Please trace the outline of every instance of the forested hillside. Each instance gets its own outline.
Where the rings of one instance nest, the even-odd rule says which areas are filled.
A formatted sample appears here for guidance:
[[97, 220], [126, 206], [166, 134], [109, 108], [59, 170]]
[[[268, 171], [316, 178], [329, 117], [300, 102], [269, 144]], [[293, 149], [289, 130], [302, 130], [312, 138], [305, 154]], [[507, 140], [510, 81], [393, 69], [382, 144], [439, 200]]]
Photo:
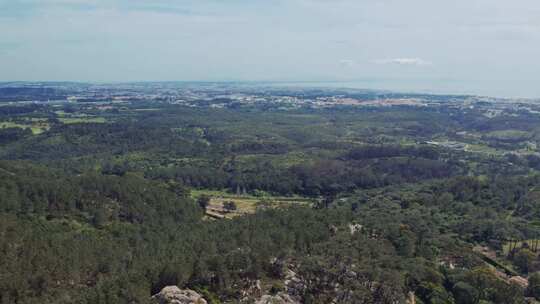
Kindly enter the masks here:
[[540, 156], [532, 145], [539, 141], [538, 118], [530, 113], [512, 113], [491, 118], [481, 114], [481, 108], [463, 110], [446, 104], [427, 107], [349, 107], [280, 109], [265, 106], [197, 107], [143, 101], [124, 103], [17, 104], [0, 106], [0, 298], [2, 303], [148, 303], [162, 288], [173, 285], [196, 291], [210, 303], [254, 303], [265, 296], [288, 297], [298, 303], [412, 303], [440, 304], [525, 303], [540, 299], [540, 262], [538, 248], [540, 233]]

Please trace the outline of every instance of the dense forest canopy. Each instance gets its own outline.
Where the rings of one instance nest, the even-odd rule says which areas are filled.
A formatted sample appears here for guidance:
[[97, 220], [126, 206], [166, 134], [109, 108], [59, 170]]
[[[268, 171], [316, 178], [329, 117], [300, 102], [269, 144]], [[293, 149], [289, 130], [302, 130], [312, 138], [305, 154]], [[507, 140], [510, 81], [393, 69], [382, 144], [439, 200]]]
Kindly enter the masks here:
[[[118, 102], [87, 100], [59, 103], [10, 103], [0, 106], [0, 299], [2, 303], [146, 303], [165, 286], [174, 285], [195, 290], [210, 303], [253, 303], [264, 295], [286, 295], [300, 303], [410, 303], [412, 298], [418, 303], [524, 303], [540, 299], [540, 262], [538, 248], [540, 236], [540, 158], [538, 151], [540, 117], [534, 112], [479, 101], [475, 107], [440, 96], [406, 96], [388, 94], [386, 98], [432, 98], [430, 105], [364, 106], [289, 106], [267, 102], [251, 105], [220, 96], [181, 105], [167, 98]], [[6, 101], [26, 100], [27, 95], [49, 96], [67, 94], [61, 90], [2, 90]], [[285, 90], [271, 93], [279, 97], [311, 98], [335, 96], [336, 92], [325, 90], [297, 93]], [[372, 91], [346, 97], [361, 100], [377, 97]]]

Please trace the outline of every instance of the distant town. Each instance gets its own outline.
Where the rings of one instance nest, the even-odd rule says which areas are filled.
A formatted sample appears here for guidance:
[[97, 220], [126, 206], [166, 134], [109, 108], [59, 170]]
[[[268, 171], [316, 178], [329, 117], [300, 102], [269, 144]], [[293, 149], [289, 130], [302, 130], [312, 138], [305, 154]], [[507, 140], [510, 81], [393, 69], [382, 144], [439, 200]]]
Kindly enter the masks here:
[[61, 82], [0, 82], [0, 102], [4, 104], [23, 103], [62, 103], [66, 102], [102, 104], [147, 101], [176, 104], [195, 107], [230, 108], [252, 106], [264, 106], [282, 110], [302, 108], [353, 107], [380, 107], [407, 106], [422, 107], [443, 105], [460, 109], [479, 107], [486, 107], [485, 115], [494, 117], [507, 110], [523, 111], [540, 114], [540, 99], [514, 99], [467, 95], [443, 95], [404, 93], [376, 90], [337, 88], [288, 86], [284, 84], [244, 83], [165, 82], [102, 84]]

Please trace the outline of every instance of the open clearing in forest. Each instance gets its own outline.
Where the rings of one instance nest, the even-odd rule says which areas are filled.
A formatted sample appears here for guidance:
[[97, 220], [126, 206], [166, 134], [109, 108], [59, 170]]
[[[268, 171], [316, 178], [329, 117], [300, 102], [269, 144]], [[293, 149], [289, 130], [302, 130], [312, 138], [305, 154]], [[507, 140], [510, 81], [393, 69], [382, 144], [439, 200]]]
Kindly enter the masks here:
[[[207, 195], [211, 197], [210, 203], [207, 208], [207, 215], [216, 218], [232, 218], [238, 216], [255, 213], [258, 208], [276, 208], [289, 206], [295, 204], [310, 204], [311, 200], [309, 198], [294, 196], [296, 197], [268, 196], [258, 197], [250, 195], [236, 195], [224, 191], [206, 190], [192, 190], [191, 194], [192, 198], [197, 199], [202, 195]], [[236, 207], [236, 210], [226, 210], [225, 205], [229, 202], [233, 202]]]
[[60, 121], [65, 124], [88, 123], [105, 123], [106, 121], [106, 119], [102, 117], [73, 117], [71, 118], [59, 118]]
[[50, 128], [49, 124], [46, 121], [42, 120], [36, 120], [32, 119], [27, 122], [23, 123], [8, 121], [4, 121], [0, 122], [0, 129], [5, 128], [13, 128], [30, 129], [34, 135], [40, 134], [46, 131]]
[[511, 249], [515, 248], [519, 249], [524, 247], [528, 247], [531, 251], [535, 252], [535, 248], [536, 250], [536, 254], [540, 253], [540, 239], [531, 239], [527, 240], [513, 242], [511, 240], [510, 242], [506, 242], [503, 246], [503, 253], [505, 256], [508, 255]]

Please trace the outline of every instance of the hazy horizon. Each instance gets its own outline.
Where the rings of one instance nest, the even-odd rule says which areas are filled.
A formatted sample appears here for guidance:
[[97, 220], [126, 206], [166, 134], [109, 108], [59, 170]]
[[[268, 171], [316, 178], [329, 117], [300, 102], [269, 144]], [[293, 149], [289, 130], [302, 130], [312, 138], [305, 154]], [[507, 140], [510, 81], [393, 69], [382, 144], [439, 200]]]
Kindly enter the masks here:
[[532, 99], [540, 99], [540, 95], [514, 94], [508, 93], [502, 85], [495, 93], [494, 90], [485, 90], [466, 88], [467, 83], [454, 81], [447, 82], [439, 87], [428, 87], [423, 83], [413, 84], [399, 80], [391, 80], [387, 81], [375, 80], [363, 80], [343, 82], [337, 81], [268, 81], [252, 80], [248, 81], [242, 80], [225, 80], [221, 81], [211, 80], [160, 80], [116, 81], [105, 81], [89, 80], [85, 81], [73, 80], [34, 80], [32, 81], [22, 80], [0, 81], [0, 84], [13, 83], [61, 83], [100, 84], [159, 83], [200, 83], [231, 84], [264, 85], [279, 87], [281, 86], [285, 88], [289, 87], [335, 89], [347, 89], [362, 90], [385, 91], [396, 93], [425, 94], [442, 95], [462, 95], [481, 96], [497, 98]]
[[356, 1], [352, 0], [277, 0], [259, 1], [235, 0], [224, 3], [219, 1], [170, 0], [138, 1], [114, 0], [0, 0], [0, 81], [62, 81], [105, 82], [160, 81], [201, 81], [308, 82], [335, 83], [347, 87], [401, 91], [536, 98], [540, 97], [539, 75], [540, 63], [536, 56], [540, 49], [540, 1], [525, 0], [518, 3], [499, 0], [457, 0], [452, 2], [379, 0]]

